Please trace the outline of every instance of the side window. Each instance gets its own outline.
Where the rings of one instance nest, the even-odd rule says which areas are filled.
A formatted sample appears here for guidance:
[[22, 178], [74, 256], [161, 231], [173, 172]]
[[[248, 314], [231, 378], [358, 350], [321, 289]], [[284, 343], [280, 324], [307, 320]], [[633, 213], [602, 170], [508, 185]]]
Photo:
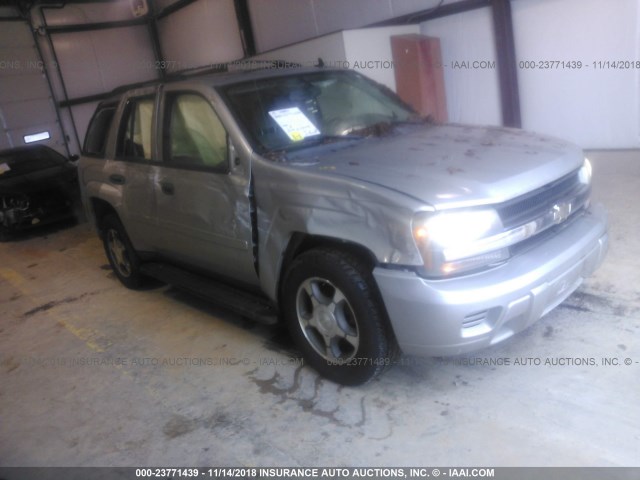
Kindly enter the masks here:
[[120, 158], [151, 161], [151, 152], [152, 122], [154, 106], [154, 97], [143, 97], [145, 98], [131, 99], [128, 101], [121, 121], [118, 138], [116, 156]]
[[228, 159], [227, 134], [222, 124], [209, 102], [200, 95], [188, 93], [180, 93], [168, 96], [165, 114], [164, 157], [166, 162], [171, 165], [193, 167], [204, 167], [223, 172], [228, 171]]
[[116, 108], [114, 103], [109, 105], [101, 105], [97, 108], [96, 112], [92, 118], [86, 133], [83, 153], [89, 156], [104, 157], [107, 138], [109, 134], [109, 130]]

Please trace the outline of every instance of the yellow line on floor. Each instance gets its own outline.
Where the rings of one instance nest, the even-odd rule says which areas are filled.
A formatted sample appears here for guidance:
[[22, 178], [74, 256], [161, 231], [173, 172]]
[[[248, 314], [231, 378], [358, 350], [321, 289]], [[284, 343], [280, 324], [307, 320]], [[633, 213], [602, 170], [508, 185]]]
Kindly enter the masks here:
[[4, 268], [0, 268], [0, 275], [13, 286], [18, 289], [21, 293], [25, 294], [29, 294], [31, 292], [23, 285], [26, 283], [26, 279], [13, 269], [2, 267]]
[[[67, 320], [63, 319], [54, 312], [50, 311], [43, 312], [74, 336], [82, 341], [88, 348], [97, 353], [104, 353], [112, 344], [100, 332], [87, 328], [79, 327]], [[35, 303], [31, 300], [32, 291], [28, 287], [28, 280], [15, 270], [3, 266], [0, 270], [0, 277], [2, 277], [22, 294], [30, 298], [31, 303]], [[143, 385], [144, 390], [156, 401], [163, 405], [166, 409], [173, 410], [171, 406], [167, 404], [161, 393], [149, 385]], [[114, 365], [123, 375], [131, 380], [135, 383], [138, 383], [130, 371], [126, 369], [121, 365]], [[102, 346], [93, 339], [105, 338], [106, 342], [106, 348]]]
[[[67, 320], [63, 319], [54, 312], [48, 311], [47, 314], [49, 316], [73, 335], [84, 342], [90, 349], [96, 352], [101, 353], [105, 351], [102, 347], [93, 340], [100, 337], [99, 332], [86, 328], [77, 327]], [[0, 269], [0, 276], [3, 278], [24, 295], [30, 297], [32, 293], [28, 286], [28, 280], [15, 270], [4, 267]]]

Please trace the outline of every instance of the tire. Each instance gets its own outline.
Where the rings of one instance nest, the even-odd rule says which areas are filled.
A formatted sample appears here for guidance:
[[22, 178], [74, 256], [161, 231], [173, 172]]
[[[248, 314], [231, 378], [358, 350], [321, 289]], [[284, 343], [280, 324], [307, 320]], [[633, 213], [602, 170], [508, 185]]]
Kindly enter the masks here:
[[143, 278], [140, 272], [140, 261], [130, 241], [123, 225], [115, 214], [109, 214], [102, 220], [102, 233], [105, 252], [109, 262], [115, 274], [122, 284], [131, 289], [137, 289], [141, 287]]
[[282, 298], [283, 314], [293, 339], [308, 363], [323, 376], [339, 384], [351, 386], [364, 384], [379, 376], [392, 362], [395, 350], [395, 341], [389, 328], [385, 312], [369, 268], [354, 255], [332, 249], [315, 249], [304, 253], [294, 260], [287, 272], [283, 285]]

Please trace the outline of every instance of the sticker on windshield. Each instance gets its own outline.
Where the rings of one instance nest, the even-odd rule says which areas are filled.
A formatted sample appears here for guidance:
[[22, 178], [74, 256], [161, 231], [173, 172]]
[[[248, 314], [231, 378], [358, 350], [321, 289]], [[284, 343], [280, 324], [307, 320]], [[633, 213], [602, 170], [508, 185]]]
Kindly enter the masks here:
[[316, 127], [304, 114], [298, 107], [270, 111], [269, 114], [278, 124], [291, 140], [295, 142], [300, 141], [307, 137], [318, 135], [321, 133]]
[[0, 175], [11, 170], [11, 169], [7, 163], [1, 163], [0, 166]]

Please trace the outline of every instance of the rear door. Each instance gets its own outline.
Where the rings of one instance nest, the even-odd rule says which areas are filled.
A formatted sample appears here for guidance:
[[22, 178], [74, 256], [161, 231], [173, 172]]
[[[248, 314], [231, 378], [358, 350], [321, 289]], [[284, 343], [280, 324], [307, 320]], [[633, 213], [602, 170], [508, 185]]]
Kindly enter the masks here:
[[161, 231], [158, 239], [160, 252], [171, 258], [225, 277], [252, 284], [258, 284], [253, 259], [249, 194], [249, 172], [234, 169], [230, 162], [230, 143], [228, 134], [214, 106], [215, 99], [209, 90], [196, 85], [186, 88], [175, 85], [169, 85], [164, 88], [161, 104], [162, 154], [163, 162], [162, 173], [156, 179], [154, 185], [155, 190], [157, 222]]
[[138, 90], [129, 95], [124, 101], [119, 110], [120, 114], [114, 156], [114, 160], [108, 162], [106, 180], [113, 189], [121, 189], [121, 198], [122, 204], [118, 210], [125, 227], [136, 249], [153, 251], [156, 247], [157, 225], [155, 215], [155, 195], [154, 182], [160, 170], [155, 144], [156, 104], [156, 86], [149, 89]]

